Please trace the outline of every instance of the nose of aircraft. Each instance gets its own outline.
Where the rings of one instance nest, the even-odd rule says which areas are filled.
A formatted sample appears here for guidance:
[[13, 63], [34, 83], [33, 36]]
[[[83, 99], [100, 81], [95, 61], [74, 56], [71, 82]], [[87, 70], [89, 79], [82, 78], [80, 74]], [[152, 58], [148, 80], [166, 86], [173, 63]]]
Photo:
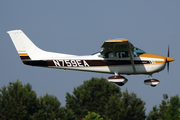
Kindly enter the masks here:
[[169, 62], [171, 62], [175, 60], [175, 59], [168, 57], [166, 57], [167, 68], [168, 74], [169, 72]]
[[175, 60], [175, 59], [168, 57], [166, 57], [166, 61], [169, 62], [171, 62]]

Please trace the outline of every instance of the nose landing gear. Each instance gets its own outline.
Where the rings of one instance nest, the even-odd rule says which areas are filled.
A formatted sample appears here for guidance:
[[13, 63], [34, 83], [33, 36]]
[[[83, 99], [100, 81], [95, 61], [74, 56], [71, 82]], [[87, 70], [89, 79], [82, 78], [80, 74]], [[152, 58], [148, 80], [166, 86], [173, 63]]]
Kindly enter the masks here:
[[152, 75], [150, 75], [151, 77], [151, 79], [148, 79], [144, 81], [144, 84], [147, 85], [152, 85], [150, 86], [154, 87], [160, 83], [160, 81], [156, 79], [154, 79], [153, 80]]

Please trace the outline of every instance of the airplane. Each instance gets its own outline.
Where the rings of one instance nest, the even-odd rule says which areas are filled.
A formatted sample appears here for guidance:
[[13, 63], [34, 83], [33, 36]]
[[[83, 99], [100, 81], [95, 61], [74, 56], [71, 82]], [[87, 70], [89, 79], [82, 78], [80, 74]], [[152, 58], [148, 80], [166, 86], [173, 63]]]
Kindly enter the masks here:
[[19, 30], [6, 31], [10, 36], [19, 55], [23, 63], [27, 65], [43, 67], [54, 68], [65, 69], [83, 71], [93, 72], [106, 73], [114, 74], [114, 76], [110, 76], [107, 81], [112, 82], [118, 84], [116, 85], [123, 86], [128, 80], [120, 74], [129, 75], [133, 75], [142, 74], [149, 75], [151, 78], [144, 81], [144, 85], [150, 85], [154, 87], [159, 84], [160, 81], [152, 77], [152, 74], [157, 73], [163, 70], [167, 63], [168, 72], [169, 70], [169, 62], [176, 60], [169, 57], [169, 46], [168, 49], [168, 55], [166, 56], [157, 55], [153, 54], [149, 54], [138, 48], [133, 46], [127, 39], [118, 39], [106, 40], [102, 46], [103, 50], [92, 55], [80, 56], [67, 54], [51, 52], [45, 51], [39, 48], [26, 36], [22, 30], [18, 29]]

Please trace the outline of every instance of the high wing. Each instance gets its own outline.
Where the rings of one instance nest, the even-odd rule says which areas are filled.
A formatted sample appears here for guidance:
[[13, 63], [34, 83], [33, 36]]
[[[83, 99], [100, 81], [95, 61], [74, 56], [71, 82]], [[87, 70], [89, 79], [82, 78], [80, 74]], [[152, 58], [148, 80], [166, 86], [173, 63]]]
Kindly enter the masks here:
[[105, 48], [101, 51], [101, 54], [104, 54], [109, 52], [113, 52], [114, 55], [112, 55], [116, 57], [115, 53], [118, 51], [118, 52], [123, 51], [128, 51], [128, 54], [130, 58], [132, 66], [134, 72], [136, 72], [136, 68], [135, 67], [133, 58], [134, 58], [133, 54], [133, 50], [134, 46], [126, 39], [112, 39], [114, 40], [109, 40], [105, 41], [101, 48]]

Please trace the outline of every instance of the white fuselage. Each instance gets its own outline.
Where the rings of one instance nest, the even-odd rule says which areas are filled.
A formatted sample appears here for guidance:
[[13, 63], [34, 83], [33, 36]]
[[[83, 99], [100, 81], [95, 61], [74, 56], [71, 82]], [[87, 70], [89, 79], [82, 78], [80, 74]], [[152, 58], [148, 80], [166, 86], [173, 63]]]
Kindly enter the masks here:
[[55, 57], [43, 60], [49, 61], [49, 65], [47, 67], [53, 68], [66, 69], [84, 71], [96, 72], [105, 73], [110, 73], [115, 74], [113, 73], [124, 74], [150, 74], [161, 71], [162, 70], [165, 68], [165, 64], [166, 62], [164, 57], [160, 58], [139, 57], [134, 57], [135, 67], [136, 71], [134, 71], [130, 62], [130, 58], [102, 58], [97, 56], [99, 55], [80, 56], [72, 56], [62, 57], [61, 54], [58, 58], [58, 56], [54, 58]]

